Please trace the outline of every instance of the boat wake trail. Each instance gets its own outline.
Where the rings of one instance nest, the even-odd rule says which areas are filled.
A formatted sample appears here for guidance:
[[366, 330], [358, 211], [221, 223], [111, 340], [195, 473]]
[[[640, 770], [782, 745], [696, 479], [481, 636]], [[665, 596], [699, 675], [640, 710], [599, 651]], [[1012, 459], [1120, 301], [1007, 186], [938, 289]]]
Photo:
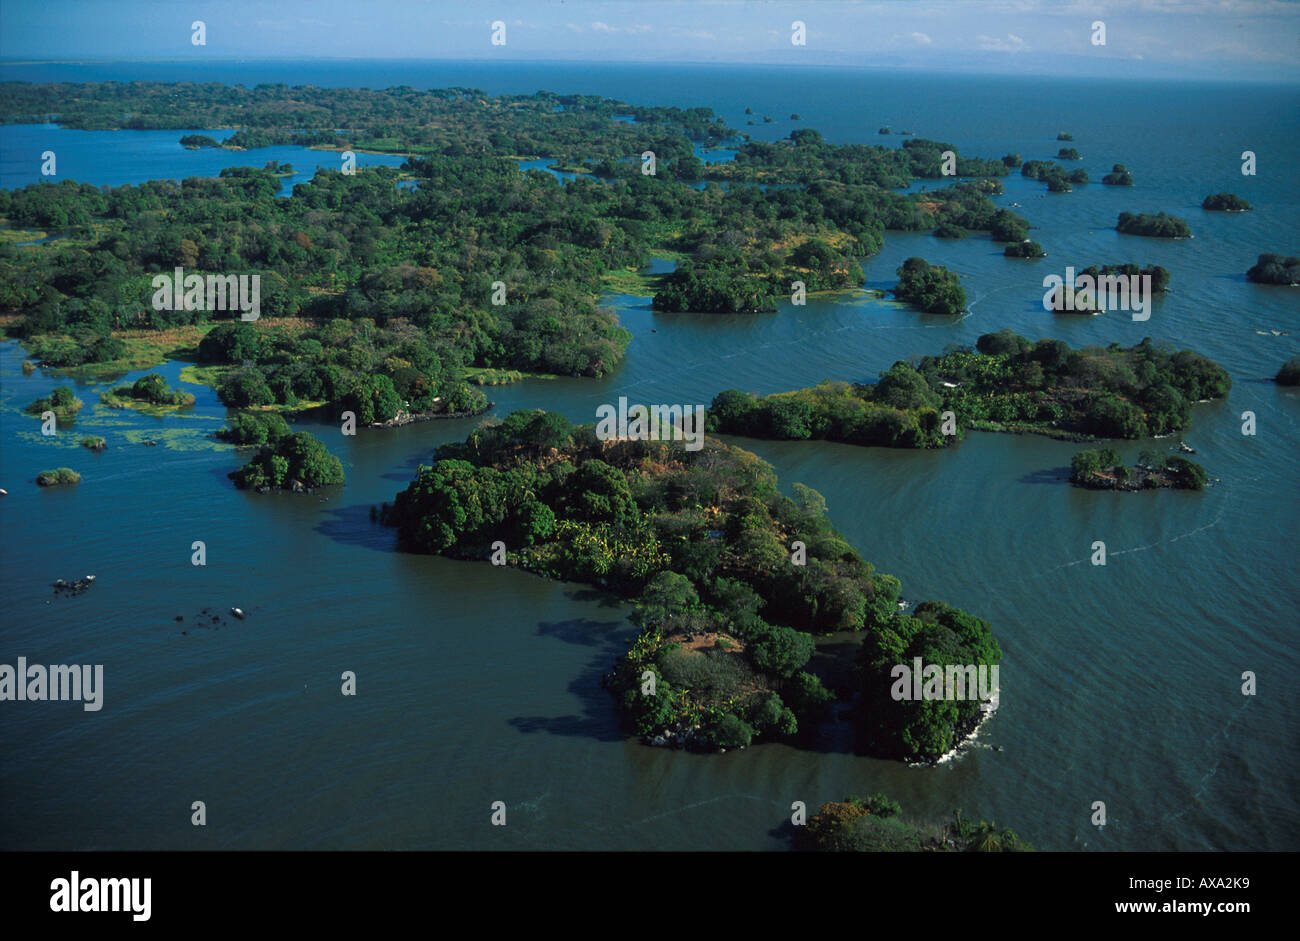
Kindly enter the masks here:
[[[1198, 534], [1213, 528], [1221, 521], [1226, 512], [1229, 501], [1225, 500], [1223, 507], [1212, 521], [1188, 531], [1151, 544], [1106, 552], [1107, 557], [1114, 557], [1143, 551], [1167, 545]], [[1085, 557], [1052, 567], [1036, 574], [1035, 578], [1090, 562], [1091, 556]]]
[[[1210, 780], [1214, 777], [1223, 761], [1226, 748], [1209, 770], [1202, 775], [1188, 805], [1179, 811], [1168, 814], [1155, 823], [1156, 827], [1173, 820], [1180, 819], [1188, 813], [1203, 794], [1208, 790]], [[1204, 744], [1203, 748], [1207, 748], [1222, 738], [1224, 746], [1228, 745], [1230, 729], [1238, 722], [1244, 712], [1253, 702], [1255, 696], [1243, 696], [1245, 701], [1219, 732], [1209, 738]]]
[[749, 794], [731, 794], [718, 796], [686, 805], [682, 807], [656, 814], [633, 821], [618, 824], [612, 828], [598, 828], [603, 830], [608, 829], [619, 829], [634, 828], [658, 820], [675, 816], [694, 809], [716, 803], [720, 801], [732, 801], [738, 799], [745, 799], [771, 803], [770, 798], [761, 797]]

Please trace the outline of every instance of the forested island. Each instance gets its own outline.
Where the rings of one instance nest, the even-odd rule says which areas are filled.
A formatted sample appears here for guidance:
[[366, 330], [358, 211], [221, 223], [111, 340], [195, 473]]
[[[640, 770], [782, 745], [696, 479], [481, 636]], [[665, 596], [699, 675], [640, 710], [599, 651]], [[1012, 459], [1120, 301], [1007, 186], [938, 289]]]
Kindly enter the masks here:
[[138, 408], [156, 413], [173, 409], [183, 409], [192, 407], [196, 400], [194, 395], [170, 387], [162, 376], [156, 373], [148, 373], [129, 386], [121, 386], [101, 394], [101, 402], [113, 408]]
[[923, 312], [950, 316], [962, 313], [966, 306], [966, 296], [958, 275], [942, 266], [931, 265], [920, 257], [910, 257], [896, 271], [899, 281], [894, 290], [895, 296], [917, 307]]
[[1225, 192], [1206, 196], [1202, 204], [1203, 209], [1212, 211], [1237, 212], [1249, 211], [1253, 208], [1247, 201], [1233, 194]]
[[1008, 244], [1004, 250], [1004, 256], [1011, 258], [1038, 258], [1045, 257], [1046, 253], [1043, 248], [1038, 242], [1027, 239], [1023, 242]]
[[1104, 176], [1102, 180], [1103, 184], [1114, 186], [1133, 186], [1134, 182], [1133, 178], [1124, 164], [1113, 164], [1112, 171]]
[[1130, 470], [1116, 451], [1109, 448], [1079, 451], [1072, 457], [1070, 482], [1075, 486], [1091, 489], [1130, 491], [1166, 488], [1179, 489], [1204, 490], [1208, 479], [1204, 467], [1179, 456], [1158, 457], [1150, 452], [1143, 452], [1136, 466]]
[[340, 460], [330, 453], [316, 437], [306, 432], [278, 434], [261, 447], [254, 458], [240, 469], [228, 475], [238, 487], [265, 492], [275, 489], [284, 489], [299, 492], [307, 491], [320, 486], [343, 483], [345, 479]]
[[825, 852], [1032, 852], [1034, 848], [1011, 830], [986, 821], [973, 821], [956, 811], [951, 822], [943, 825], [925, 825], [908, 822], [901, 815], [901, 806], [881, 793], [863, 798], [851, 795], [842, 801], [824, 803], [804, 826], [796, 829], [795, 850]]
[[81, 474], [67, 467], [61, 467], [56, 469], [41, 471], [36, 478], [36, 483], [42, 487], [65, 486], [79, 484], [82, 478]]
[[[477, 559], [498, 558], [547, 577], [594, 583], [635, 602], [639, 636], [606, 680], [633, 728], [645, 741], [713, 751], [794, 736], [820, 722], [832, 702], [860, 692], [872, 705], [858, 717], [866, 746], [879, 755], [917, 761], [934, 760], [954, 748], [981, 714], [976, 701], [893, 701], [886, 674], [883, 701], [878, 699], [882, 658], [925, 656], [928, 663], [997, 664], [1002, 654], [986, 622], [944, 604], [924, 602], [909, 616], [898, 613], [899, 580], [877, 572], [829, 525], [822, 496], [798, 483], [786, 498], [770, 466], [749, 452], [707, 438], [699, 452], [665, 441], [597, 439], [594, 426], [574, 426], [558, 413], [522, 411], [473, 431], [464, 443], [439, 447], [433, 467], [421, 466], [411, 484], [379, 512], [406, 550]], [[833, 691], [806, 668], [814, 649], [813, 634], [858, 630], [864, 635], [859, 664], [845, 664], [853, 689]]]
[[1072, 192], [1073, 184], [1085, 184], [1089, 182], [1088, 174], [1081, 168], [1070, 171], [1050, 161], [1030, 160], [1021, 164], [1021, 172], [1023, 176], [1046, 183], [1049, 192], [1060, 193]]
[[[1075, 277], [1076, 284], [1068, 286], [1064, 284], [1054, 290], [1049, 298], [1049, 304], [1054, 312], [1091, 314], [1103, 312], [1102, 296], [1108, 292], [1101, 284], [1101, 279], [1108, 277], [1138, 278], [1149, 277], [1150, 290], [1152, 294], [1168, 292], [1171, 279], [1171, 273], [1161, 265], [1142, 267], [1132, 263], [1099, 266], [1093, 265], [1079, 271]], [[1083, 287], [1078, 286], [1081, 279], [1092, 279], [1083, 281]]]
[[1137, 214], [1123, 212], [1118, 216], [1117, 228], [1120, 233], [1171, 239], [1190, 238], [1192, 234], [1186, 222], [1180, 218], [1161, 212], [1154, 214]]
[[[1034, 342], [1006, 330], [979, 337], [975, 348], [922, 358], [918, 365], [898, 361], [875, 383], [826, 382], [815, 387], [758, 398], [734, 389], [718, 393], [707, 414], [709, 431], [788, 440], [823, 439], [853, 444], [914, 448], [945, 448], [968, 430], [1027, 432], [1078, 439], [1151, 437], [1183, 429], [1190, 420], [1191, 403], [1224, 397], [1232, 385], [1228, 373], [1214, 362], [1188, 349], [1176, 352], [1155, 346], [1149, 338], [1127, 349], [1117, 344], [1073, 350], [1061, 340], [1045, 339]], [[945, 434], [941, 413], [953, 411], [953, 427]]]
[[54, 389], [49, 396], [36, 399], [25, 408], [25, 412], [39, 417], [46, 412], [52, 412], [58, 424], [71, 424], [84, 406], [83, 401], [77, 397], [71, 387], [61, 386]]
[[1300, 285], [1300, 257], [1291, 257], [1274, 254], [1262, 254], [1258, 256], [1257, 263], [1247, 271], [1247, 279], [1255, 283], [1293, 286]]
[[1275, 382], [1280, 385], [1291, 386], [1295, 386], [1300, 385], [1300, 356], [1290, 358], [1282, 367], [1281, 367], [1275, 377]]
[[188, 149], [213, 148], [220, 148], [222, 143], [210, 136], [195, 134], [182, 136], [179, 141], [180, 145]]

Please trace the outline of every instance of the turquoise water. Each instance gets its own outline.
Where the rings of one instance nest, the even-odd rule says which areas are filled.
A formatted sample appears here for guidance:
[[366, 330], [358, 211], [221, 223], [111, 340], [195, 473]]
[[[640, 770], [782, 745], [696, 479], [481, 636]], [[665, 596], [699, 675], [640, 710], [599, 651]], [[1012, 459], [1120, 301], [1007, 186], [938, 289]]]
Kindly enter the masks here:
[[[1205, 493], [1104, 494], [1072, 489], [1062, 479], [1074, 446], [1041, 438], [974, 434], [951, 452], [917, 453], [828, 444], [737, 440], [774, 464], [785, 488], [800, 480], [825, 494], [834, 523], [877, 567], [901, 577], [905, 599], [941, 598], [992, 620], [1003, 648], [1001, 707], [972, 751], [938, 768], [909, 768], [852, 754], [832, 726], [817, 750], [768, 745], [712, 757], [653, 749], [625, 739], [600, 679], [634, 633], [622, 604], [509, 569], [394, 553], [390, 532], [369, 523], [368, 507], [393, 497], [440, 442], [463, 439], [474, 420], [436, 422], [342, 437], [335, 426], [307, 426], [344, 460], [349, 483], [335, 494], [261, 496], [236, 491], [225, 477], [241, 457], [204, 437], [226, 413], [206, 386], [192, 412], [159, 419], [96, 409], [100, 384], [78, 390], [87, 405], [75, 429], [45, 440], [19, 409], [60, 382], [40, 373], [23, 378], [16, 344], [0, 345], [0, 561], [6, 610], [2, 662], [104, 663], [105, 708], [92, 714], [71, 703], [6, 703], [0, 730], [0, 846], [14, 848], [782, 849], [790, 805], [883, 790], [918, 818], [943, 818], [955, 807], [1004, 823], [1046, 850], [1299, 849], [1296, 651], [1299, 394], [1266, 381], [1299, 347], [1300, 293], [1246, 283], [1244, 273], [1262, 251], [1293, 253], [1300, 222], [1296, 89], [907, 76], [882, 73], [663, 67], [523, 67], [352, 64], [212, 66], [198, 80], [310, 82], [343, 85], [479, 85], [489, 91], [593, 91], [645, 104], [709, 105], [743, 128], [745, 108], [804, 120], [743, 129], [779, 138], [793, 127], [814, 127], [833, 140], [899, 143], [875, 134], [884, 123], [950, 142], [971, 155], [1050, 158], [1069, 129], [1094, 179], [1122, 161], [1138, 181], [1131, 190], [1090, 185], [1060, 196], [1012, 175], [998, 204], [1020, 202], [1049, 258], [1009, 261], [984, 237], [955, 242], [893, 232], [864, 269], [867, 287], [892, 287], [895, 267], [914, 254], [960, 272], [972, 309], [962, 320], [924, 316], [857, 292], [762, 316], [654, 314], [645, 298], [608, 297], [634, 338], [622, 367], [608, 379], [532, 381], [488, 390], [498, 415], [523, 406], [558, 409], [583, 422], [621, 395], [665, 403], [705, 403], [726, 386], [766, 393], [831, 379], [871, 379], [898, 359], [937, 352], [1003, 326], [1080, 345], [1155, 339], [1198, 350], [1228, 368], [1235, 384], [1227, 401], [1196, 406], [1185, 438], [1218, 483]], [[1068, 319], [1041, 310], [1044, 274], [1126, 260], [1170, 268], [1174, 289], [1142, 324], [1118, 314]], [[1121, 210], [1172, 212], [1189, 220], [1195, 239], [1163, 243], [1114, 232]], [[130, 179], [134, 132], [100, 138], [86, 182]], [[165, 66], [0, 70], [4, 78], [173, 78]], [[63, 463], [84, 473], [77, 489], [41, 490], [31, 482], [38, 470]], [[1227, 189], [1258, 207], [1245, 216], [1202, 213], [1201, 197]], [[50, 581], [96, 573], [94, 590], [72, 599], [51, 596]], [[200, 629], [196, 614], [237, 604], [249, 618]], [[61, 177], [78, 152], [63, 130], [37, 135], [59, 141]], [[99, 456], [76, 447], [82, 434], [104, 434], [111, 448]], [[1100, 831], [1088, 824], [1093, 800], [1106, 801], [1109, 825]], [[489, 826], [491, 801], [508, 803], [509, 827]], [[189, 826], [191, 801], [207, 801], [209, 826]], [[339, 696], [341, 671], [356, 671], [359, 696]], [[1259, 176], [1239, 175], [1243, 149], [1258, 153]], [[1093, 539], [1107, 542], [1108, 566], [1087, 563]], [[1242, 670], [1259, 674], [1259, 696], [1240, 695]], [[208, 566], [190, 565], [192, 541], [206, 541]], [[1256, 412], [1258, 435], [1242, 436], [1240, 413]], [[1149, 443], [1119, 446], [1130, 459]], [[175, 383], [182, 364], [160, 370]]]

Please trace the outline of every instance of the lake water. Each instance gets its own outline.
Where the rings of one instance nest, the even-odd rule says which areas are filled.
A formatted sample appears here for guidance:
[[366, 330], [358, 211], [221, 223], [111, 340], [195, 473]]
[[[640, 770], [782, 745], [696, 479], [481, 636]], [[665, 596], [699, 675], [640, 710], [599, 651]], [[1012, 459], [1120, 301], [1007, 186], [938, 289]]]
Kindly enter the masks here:
[[[645, 298], [609, 297], [634, 338], [622, 367], [605, 380], [542, 380], [489, 389], [498, 416], [523, 406], [556, 409], [581, 422], [622, 395], [648, 402], [706, 404], [724, 387], [767, 393], [831, 379], [872, 379], [896, 360], [936, 352], [1003, 327], [1076, 345], [1158, 339], [1218, 360], [1235, 380], [1228, 401], [1197, 406], [1185, 437], [1217, 484], [1204, 493], [1093, 493], [1063, 481], [1074, 445], [1041, 438], [973, 434], [956, 449], [935, 453], [737, 439], [774, 464], [786, 492], [798, 480], [825, 494], [834, 524], [879, 568], [902, 578], [904, 599], [940, 598], [991, 620], [1003, 648], [1001, 707], [972, 751], [938, 768], [913, 768], [854, 755], [831, 728], [818, 750], [769, 744], [713, 757], [649, 748], [625, 737], [600, 679], [634, 634], [625, 607], [582, 587], [476, 563], [400, 554], [367, 510], [397, 493], [439, 443], [463, 439], [476, 420], [436, 422], [342, 437], [336, 426], [305, 425], [343, 459], [349, 483], [331, 495], [256, 495], [235, 490], [225, 476], [242, 457], [207, 438], [226, 413], [206, 386], [192, 412], [158, 419], [98, 407], [99, 383], [78, 389], [87, 404], [75, 428], [47, 440], [20, 408], [61, 382], [21, 372], [22, 349], [0, 344], [0, 569], [6, 607], [3, 662], [105, 664], [105, 708], [93, 714], [72, 703], [6, 703], [0, 730], [0, 847], [19, 849], [784, 849], [790, 806], [884, 790], [916, 818], [944, 819], [954, 807], [1010, 826], [1040, 848], [1101, 850], [1300, 849], [1296, 611], [1300, 394], [1265, 381], [1300, 348], [1300, 292], [1248, 284], [1243, 274], [1260, 252], [1294, 253], [1300, 217], [1296, 88], [1125, 83], [731, 68], [327, 63], [3, 67], [0, 77], [33, 80], [175, 79], [356, 85], [476, 85], [493, 93], [547, 90], [609, 94], [637, 104], [707, 105], [757, 137], [811, 126], [833, 141], [900, 142], [875, 133], [885, 123], [952, 143], [969, 155], [1052, 158], [1066, 129], [1094, 180], [1122, 161], [1137, 179], [1131, 190], [1093, 184], [1059, 196], [1014, 174], [998, 204], [1020, 202], [1049, 258], [1014, 262], [983, 236], [955, 242], [893, 232], [864, 268], [867, 287], [892, 287], [896, 266], [913, 254], [959, 271], [972, 305], [964, 319], [934, 318], [854, 292], [759, 316], [654, 314]], [[1041, 310], [1044, 274], [1127, 260], [1169, 268], [1174, 288], [1143, 324], [1119, 314], [1069, 319]], [[195, 175], [188, 162], [230, 155], [179, 148], [177, 131], [155, 137], [161, 156], [141, 160], [138, 133], [100, 135], [86, 164], [66, 131], [36, 131], [29, 146], [59, 141], [60, 175], [97, 183]], [[1168, 211], [1188, 219], [1196, 238], [1172, 243], [1118, 235], [1112, 228], [1119, 211]], [[1244, 216], [1202, 213], [1201, 197], [1228, 189], [1257, 207]], [[77, 488], [39, 490], [35, 473], [65, 463], [85, 475]], [[86, 595], [52, 597], [50, 581], [97, 574]], [[195, 616], [235, 605], [249, 617], [203, 628]], [[746, 129], [743, 109], [803, 119]], [[98, 456], [76, 446], [82, 434], [104, 434], [111, 448]], [[492, 801], [508, 804], [509, 827], [489, 826]], [[338, 695], [342, 671], [356, 671], [359, 696]], [[189, 825], [192, 801], [207, 802], [208, 827]], [[1259, 696], [1241, 696], [1242, 671], [1258, 673]], [[1255, 150], [1260, 174], [1241, 176], [1240, 153]], [[1110, 553], [1105, 568], [1087, 562], [1095, 539]], [[1108, 807], [1104, 831], [1088, 823], [1096, 800]], [[206, 542], [207, 567], [189, 564], [194, 540]], [[1257, 414], [1258, 435], [1240, 434], [1244, 410]], [[1150, 443], [1120, 444], [1127, 459]], [[174, 384], [182, 363], [159, 369]]]
[[[221, 141], [233, 135], [234, 129], [206, 130], [202, 129], [122, 132], [63, 129], [54, 124], [0, 126], [0, 188], [11, 189], [45, 181], [68, 179], [100, 185], [120, 186], [158, 179], [179, 180], [190, 177], [216, 176], [226, 167], [245, 166], [263, 167], [269, 161], [291, 164], [295, 172], [282, 178], [280, 196], [289, 197], [295, 184], [310, 182], [317, 169], [341, 169], [340, 152], [281, 145], [233, 152], [216, 148], [187, 149], [179, 144], [180, 137], [200, 132]], [[356, 166], [401, 166], [407, 158], [396, 155], [356, 153]], [[57, 174], [53, 177], [42, 176], [43, 153], [51, 150], [55, 153]]]

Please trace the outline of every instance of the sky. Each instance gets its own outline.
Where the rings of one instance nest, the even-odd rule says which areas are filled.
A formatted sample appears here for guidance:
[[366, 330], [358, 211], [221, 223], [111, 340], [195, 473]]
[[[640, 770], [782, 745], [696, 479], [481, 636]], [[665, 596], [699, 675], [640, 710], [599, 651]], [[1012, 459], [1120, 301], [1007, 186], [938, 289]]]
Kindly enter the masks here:
[[[733, 62], [740, 63], [1138, 77], [1300, 81], [1300, 3], [1290, 0], [896, 0], [892, 2], [717, 0], [650, 0], [607, 2], [584, 0], [261, 0], [4, 0], [0, 5], [0, 57], [8, 60], [314, 58], [470, 59], [654, 62]], [[204, 22], [206, 45], [192, 44], [192, 23]], [[806, 43], [792, 43], [795, 21], [805, 24]], [[493, 23], [504, 23], [504, 45], [492, 44]]]

